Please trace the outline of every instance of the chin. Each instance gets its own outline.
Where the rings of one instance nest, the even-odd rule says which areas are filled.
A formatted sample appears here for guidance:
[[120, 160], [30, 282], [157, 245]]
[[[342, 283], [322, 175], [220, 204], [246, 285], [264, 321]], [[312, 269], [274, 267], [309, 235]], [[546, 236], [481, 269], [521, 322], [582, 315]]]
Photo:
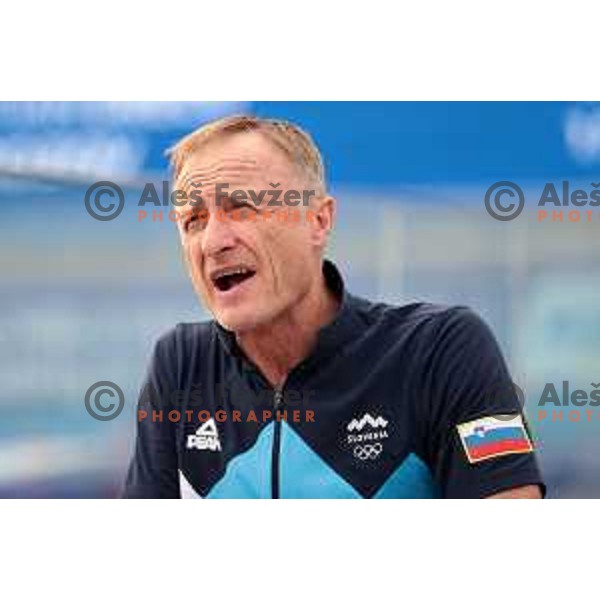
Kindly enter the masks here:
[[264, 313], [258, 313], [254, 310], [243, 311], [239, 309], [233, 309], [214, 310], [213, 315], [218, 323], [227, 330], [240, 335], [268, 325], [273, 322], [273, 316]]
[[224, 328], [236, 334], [242, 334], [257, 328], [269, 321], [268, 320], [259, 318], [261, 317], [255, 313], [249, 314], [243, 314], [242, 311], [232, 309], [234, 310], [219, 310], [212, 313], [216, 321]]

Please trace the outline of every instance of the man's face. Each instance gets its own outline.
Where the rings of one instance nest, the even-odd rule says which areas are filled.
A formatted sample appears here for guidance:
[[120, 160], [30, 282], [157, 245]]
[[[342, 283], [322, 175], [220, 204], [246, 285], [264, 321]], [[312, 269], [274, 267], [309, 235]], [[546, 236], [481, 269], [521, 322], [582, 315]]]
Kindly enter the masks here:
[[[228, 190], [221, 192], [230, 194], [235, 190], [253, 190], [257, 196], [263, 190], [273, 190], [272, 183], [281, 191], [280, 201], [287, 190], [303, 191], [307, 186], [305, 180], [283, 151], [258, 131], [225, 134], [208, 142], [188, 157], [178, 180], [178, 188], [188, 193], [200, 189], [203, 203], [195, 208], [183, 207], [179, 227], [184, 253], [195, 289], [208, 309], [222, 326], [239, 334], [272, 324], [290, 312], [320, 280], [322, 254], [333, 219], [333, 198], [312, 198], [310, 207], [267, 206], [271, 197], [267, 192], [259, 206], [250, 199], [238, 201], [222, 198], [218, 206], [215, 191], [216, 184], [229, 184]], [[286, 221], [276, 218], [278, 212], [289, 211], [296, 214]], [[308, 218], [307, 211], [311, 211], [313, 218]], [[272, 213], [269, 219], [264, 213]]]

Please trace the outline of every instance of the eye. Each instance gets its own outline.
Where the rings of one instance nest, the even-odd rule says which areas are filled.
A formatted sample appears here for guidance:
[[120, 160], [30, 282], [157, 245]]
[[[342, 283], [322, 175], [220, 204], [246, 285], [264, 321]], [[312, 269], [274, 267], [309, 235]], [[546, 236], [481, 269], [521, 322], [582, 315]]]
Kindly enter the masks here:
[[254, 208], [251, 204], [245, 201], [236, 201], [231, 203], [231, 210], [233, 210], [245, 208]]
[[184, 221], [183, 228], [186, 233], [195, 229], [199, 229], [202, 222], [199, 218], [197, 213], [191, 215]]

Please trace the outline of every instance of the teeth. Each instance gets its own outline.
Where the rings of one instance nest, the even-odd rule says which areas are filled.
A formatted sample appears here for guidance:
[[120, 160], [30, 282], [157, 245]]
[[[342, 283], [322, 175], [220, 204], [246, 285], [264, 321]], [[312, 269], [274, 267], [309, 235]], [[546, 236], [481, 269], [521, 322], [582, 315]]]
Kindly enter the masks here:
[[213, 277], [213, 281], [221, 277], [239, 274], [245, 274], [251, 272], [251, 270], [245, 267], [232, 267], [234, 268], [225, 269], [216, 273]]

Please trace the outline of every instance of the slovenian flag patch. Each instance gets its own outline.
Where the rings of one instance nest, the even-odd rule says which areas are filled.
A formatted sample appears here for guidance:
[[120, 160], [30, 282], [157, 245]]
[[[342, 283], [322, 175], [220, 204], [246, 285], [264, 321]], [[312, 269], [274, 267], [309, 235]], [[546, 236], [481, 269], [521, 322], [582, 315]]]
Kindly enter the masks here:
[[526, 429], [521, 414], [514, 415], [501, 415], [486, 417], [457, 425], [458, 433], [470, 464], [483, 460], [509, 454], [532, 452], [533, 447]]

